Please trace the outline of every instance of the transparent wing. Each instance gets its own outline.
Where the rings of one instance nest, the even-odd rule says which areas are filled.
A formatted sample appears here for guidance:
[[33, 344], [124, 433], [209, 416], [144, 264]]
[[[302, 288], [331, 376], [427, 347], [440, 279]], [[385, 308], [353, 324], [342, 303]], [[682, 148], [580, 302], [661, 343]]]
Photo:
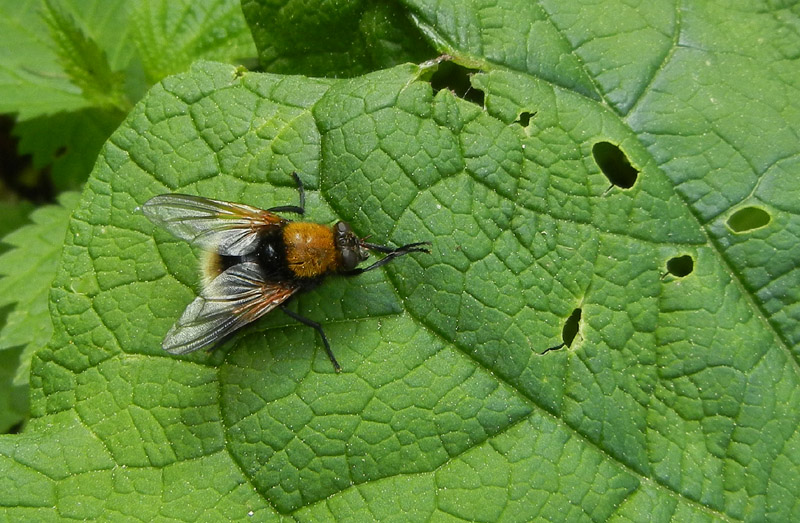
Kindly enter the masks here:
[[270, 227], [278, 227], [286, 221], [279, 216], [270, 212], [246, 205], [220, 201], [182, 194], [165, 194], [154, 197], [143, 204], [142, 211], [151, 221], [167, 230], [176, 236], [206, 249], [216, 251], [223, 255], [240, 256], [250, 253], [255, 248], [258, 238], [258, 232]]
[[239, 328], [259, 318], [284, 302], [297, 291], [298, 287], [285, 283], [265, 282], [262, 271], [257, 264], [248, 262], [232, 266], [216, 277], [186, 309], [180, 318], [167, 333], [162, 345], [167, 352], [174, 354], [185, 354], [213, 344]]

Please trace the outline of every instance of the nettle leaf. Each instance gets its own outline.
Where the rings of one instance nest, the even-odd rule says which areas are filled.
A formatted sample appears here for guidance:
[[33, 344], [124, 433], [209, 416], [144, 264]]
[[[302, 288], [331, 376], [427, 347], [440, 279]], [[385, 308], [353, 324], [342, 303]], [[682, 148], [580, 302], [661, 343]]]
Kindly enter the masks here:
[[[60, 195], [59, 200], [60, 204], [41, 207], [31, 212], [30, 204], [4, 205], [0, 211], [3, 217], [2, 226], [12, 228], [0, 241], [0, 330], [0, 433], [5, 433], [26, 420], [29, 412], [28, 398], [29, 394], [28, 385], [31, 359], [34, 351], [44, 346], [52, 335], [53, 330], [48, 309], [49, 291], [56, 273], [70, 212], [78, 203], [81, 195], [71, 192]], [[34, 223], [22, 225], [28, 219]]]
[[436, 53], [412, 22], [407, 9], [401, 3], [369, 0], [351, 0], [347, 2], [331, 2], [324, 0], [297, 2], [276, 2], [268, 0], [242, 0], [242, 9], [251, 29], [262, 67], [269, 72], [337, 77], [357, 75], [407, 62], [423, 61]]
[[69, 192], [59, 196], [59, 205], [42, 206], [30, 214], [33, 223], [19, 228], [1, 239], [6, 251], [0, 257], [0, 307], [11, 307], [0, 331], [0, 351], [4, 352], [16, 347], [24, 347], [19, 365], [14, 365], [15, 371], [14, 383], [18, 385], [28, 384], [30, 362], [33, 352], [47, 344], [53, 331], [48, 310], [48, 296], [51, 285], [55, 277], [70, 214], [80, 200], [79, 193]]
[[124, 112], [128, 110], [124, 89], [124, 74], [113, 71], [105, 54], [97, 43], [86, 36], [69, 13], [55, 0], [45, 0], [43, 16], [51, 30], [52, 40], [61, 65], [72, 83], [80, 89], [83, 95], [92, 106], [108, 109], [114, 109]]
[[[0, 213], [2, 213], [3, 219], [0, 223], [0, 237], [4, 237], [28, 222], [28, 217], [33, 210], [33, 205], [29, 201], [10, 201], [0, 202]], [[8, 249], [0, 243], [0, 253], [4, 252]]]
[[252, 60], [256, 53], [252, 37], [244, 19], [240, 3], [235, 0], [147, 0], [134, 3], [130, 8], [130, 16], [133, 27], [133, 38], [148, 82], [152, 84], [171, 74], [188, 69], [194, 60], [203, 59], [239, 63]]
[[[226, 65], [203, 63], [154, 87], [107, 143], [72, 220], [50, 303], [56, 331], [48, 347], [35, 355], [31, 378], [33, 419], [23, 435], [0, 437], [1, 504], [10, 518], [127, 516], [185, 519], [291, 515], [296, 519], [406, 517], [420, 520], [445, 516], [467, 519], [793, 520], [798, 518], [798, 276], [798, 94], [796, 13], [760, 6], [750, 12], [695, 3], [679, 10], [659, 2], [637, 8], [501, 1], [487, 5], [408, 2], [413, 20], [437, 47], [473, 70], [469, 100], [458, 96], [435, 78], [435, 63], [401, 66], [346, 80], [323, 80], [243, 72]], [[348, 220], [359, 234], [395, 244], [426, 239], [434, 242], [431, 255], [412, 255], [355, 279], [335, 279], [296, 301], [295, 309], [323, 324], [345, 372], [335, 375], [314, 331], [274, 313], [237, 334], [214, 352], [172, 357], [159, 349], [163, 335], [198, 291], [197, 252], [151, 224], [135, 209], [155, 193], [181, 191], [265, 207], [297, 202], [290, 173], [297, 170], [307, 187], [310, 220]]]
[[[0, 51], [0, 112], [17, 114], [20, 121], [64, 111], [76, 111], [91, 107], [98, 102], [82, 90], [87, 89], [100, 96], [102, 74], [110, 75], [125, 68], [133, 57], [133, 48], [128, 37], [129, 25], [122, 8], [124, 1], [97, 0], [29, 0], [21, 2], [16, 0], [0, 0], [0, 27], [6, 43]], [[91, 56], [76, 54], [91, 49]], [[93, 72], [92, 67], [102, 69]]]
[[[8, 43], [0, 49], [0, 113], [16, 113], [21, 121], [60, 113], [105, 107], [110, 100], [113, 106], [120, 104], [127, 112], [129, 100], [137, 100], [148, 86], [167, 75], [187, 70], [193, 61], [201, 58], [225, 61], [241, 60], [253, 56], [256, 51], [237, 0], [143, 0], [132, 2], [123, 0], [0, 0], [0, 30]], [[124, 71], [124, 85], [119, 84]], [[125, 94], [128, 100], [119, 100]]]
[[13, 348], [0, 350], [0, 433], [4, 434], [17, 430], [28, 416], [29, 409], [28, 400], [28, 387], [14, 384], [15, 373], [20, 365], [23, 347], [19, 346]]
[[78, 187], [85, 181], [92, 169], [102, 146], [110, 135], [121, 124], [122, 114], [98, 109], [87, 109], [68, 113], [64, 113], [17, 122], [12, 133], [20, 138], [17, 149], [19, 155], [31, 154], [34, 170], [49, 168], [49, 174], [57, 191]]
[[0, 0], [0, 30], [9, 43], [0, 50], [0, 112], [15, 113], [18, 121], [13, 133], [20, 137], [20, 153], [33, 155], [35, 168], [48, 167], [56, 189], [63, 190], [78, 187], [83, 183], [95, 162], [101, 146], [148, 87], [168, 75], [187, 70], [195, 59], [209, 59], [239, 63], [255, 56], [256, 51], [237, 0], [141, 0], [136, 2], [113, 0]]

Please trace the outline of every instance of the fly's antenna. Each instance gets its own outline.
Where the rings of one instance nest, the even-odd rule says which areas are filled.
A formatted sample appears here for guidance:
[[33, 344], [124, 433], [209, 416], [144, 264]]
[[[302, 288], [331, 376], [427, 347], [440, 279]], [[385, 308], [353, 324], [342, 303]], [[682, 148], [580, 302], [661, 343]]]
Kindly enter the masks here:
[[429, 248], [423, 246], [431, 245], [431, 242], [419, 242], [407, 244], [396, 248], [369, 243], [362, 240], [361, 245], [369, 249], [386, 254], [386, 256], [379, 260], [364, 268], [355, 268], [342, 274], [350, 276], [363, 273], [380, 267], [388, 263], [394, 259], [413, 252], [431, 253]]

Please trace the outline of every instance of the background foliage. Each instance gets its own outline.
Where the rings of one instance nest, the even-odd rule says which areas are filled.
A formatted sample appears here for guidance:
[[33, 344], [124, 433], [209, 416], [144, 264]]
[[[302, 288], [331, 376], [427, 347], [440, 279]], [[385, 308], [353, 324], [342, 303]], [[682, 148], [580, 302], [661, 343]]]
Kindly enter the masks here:
[[[9, 43], [0, 48], [0, 111], [14, 114], [20, 153], [30, 154], [33, 169], [45, 166], [59, 205], [40, 207], [20, 226], [31, 205], [9, 201], [0, 279], [3, 428], [21, 432], [0, 437], [0, 505], [8, 519], [92, 518], [110, 515], [146, 519], [330, 518], [447, 517], [467, 519], [788, 520], [798, 517], [798, 279], [798, 127], [800, 123], [798, 9], [792, 5], [653, 2], [634, 8], [625, 3], [549, 2], [286, 2], [77, 2], [0, 2], [0, 32]], [[197, 290], [196, 251], [150, 224], [135, 208], [154, 194], [178, 190], [266, 207], [295, 202], [290, 172], [299, 172], [307, 187], [310, 218], [323, 223], [345, 218], [361, 234], [394, 244], [430, 238], [434, 253], [410, 256], [360, 278], [333, 281], [294, 302], [295, 309], [323, 323], [345, 372], [334, 375], [313, 331], [272, 314], [211, 352], [175, 358], [160, 351], [160, 339]], [[453, 61], [421, 63], [446, 52]]]

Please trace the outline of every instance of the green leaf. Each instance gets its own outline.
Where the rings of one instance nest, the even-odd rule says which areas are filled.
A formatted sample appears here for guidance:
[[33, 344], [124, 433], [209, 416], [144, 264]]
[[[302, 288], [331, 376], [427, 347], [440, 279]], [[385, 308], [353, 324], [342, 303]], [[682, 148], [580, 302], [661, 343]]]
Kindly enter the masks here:
[[12, 43], [11, 47], [0, 49], [0, 112], [16, 112], [19, 119], [13, 133], [20, 137], [20, 153], [33, 155], [35, 168], [51, 167], [50, 174], [58, 191], [76, 188], [84, 182], [96, 159], [101, 145], [121, 122], [131, 103], [142, 96], [147, 87], [168, 75], [186, 70], [194, 60], [204, 58], [239, 63], [256, 52], [237, 0], [172, 1], [164, 0], [145, 0], [134, 2], [75, 0], [11, 2], [0, 0], [0, 28]]
[[0, 354], [14, 347], [24, 347], [22, 354], [15, 357], [21, 363], [14, 366], [16, 374], [13, 381], [17, 385], [27, 385], [30, 366], [30, 361], [34, 351], [44, 346], [50, 340], [53, 330], [48, 309], [48, 298], [50, 287], [55, 277], [70, 214], [79, 201], [78, 193], [64, 193], [59, 198], [60, 205], [40, 207], [30, 215], [32, 224], [21, 227], [1, 240], [12, 248], [0, 255], [0, 306], [14, 306], [0, 330]]
[[[103, 0], [59, 0], [64, 26], [59, 30], [51, 30], [46, 23], [46, 2], [39, 0], [0, 0], [0, 30], [7, 43], [0, 50], [0, 113], [16, 113], [21, 120], [63, 111], [74, 111], [87, 108], [97, 101], [85, 96], [82, 87], [97, 87], [90, 78], [94, 73], [85, 70], [88, 66], [105, 68], [106, 72], [123, 70], [129, 63], [133, 55], [133, 48], [128, 37], [128, 23], [121, 7], [128, 2]], [[93, 58], [81, 55], [79, 51], [94, 47]], [[107, 58], [106, 66], [96, 53], [104, 53]], [[76, 79], [88, 82], [86, 86], [74, 83]], [[77, 45], [76, 53], [69, 53], [68, 48]], [[86, 60], [81, 74], [80, 62]]]
[[26, 386], [14, 385], [15, 370], [19, 367], [20, 358], [22, 354], [22, 347], [16, 347], [11, 349], [0, 350], [0, 433], [4, 434], [17, 427], [24, 422], [29, 412], [28, 399], [28, 390]]
[[[3, 237], [28, 222], [28, 217], [33, 210], [33, 206], [30, 202], [22, 201], [14, 202], [0, 201], [0, 213], [4, 217], [0, 224], [0, 237]], [[2, 245], [0, 245], [0, 252], [4, 252]]]
[[19, 137], [18, 155], [31, 154], [33, 161], [33, 168], [38, 169], [50, 168], [49, 174], [57, 191], [79, 187], [84, 182], [96, 161], [102, 145], [121, 122], [121, 114], [97, 109], [91, 108], [84, 110], [34, 118], [18, 122], [14, 128], [14, 134]]
[[252, 37], [244, 20], [239, 2], [232, 0], [207, 0], [200, 2], [193, 0], [150, 0], [133, 3], [130, 16], [133, 26], [133, 37], [148, 81], [152, 84], [171, 74], [187, 70], [193, 61], [204, 59], [240, 63], [248, 61], [257, 54]]
[[[481, 105], [429, 84], [436, 64], [400, 66], [347, 80], [322, 80], [243, 72], [227, 65], [202, 63], [152, 89], [107, 144], [72, 219], [51, 301], [55, 331], [49, 346], [35, 354], [31, 377], [33, 420], [22, 435], [0, 437], [1, 502], [9, 519], [90, 518], [111, 514], [191, 520], [260, 517], [377, 519], [402, 514], [410, 519], [721, 520], [795, 520], [800, 516], [798, 374], [798, 202], [796, 184], [798, 117], [797, 12], [766, 7], [729, 9], [702, 2], [681, 7], [654, 2], [633, 11], [621, 3], [592, 6], [503, 0], [490, 4], [408, 2], [410, 14], [438, 50], [473, 68], [472, 89], [484, 95]], [[433, 253], [407, 256], [362, 277], [332, 280], [296, 300], [296, 310], [323, 324], [344, 371], [334, 374], [315, 332], [276, 313], [237, 333], [214, 352], [172, 357], [159, 349], [163, 335], [198, 291], [197, 252], [151, 224], [135, 209], [154, 194], [179, 191], [266, 207], [297, 202], [290, 172], [298, 171], [307, 188], [308, 220], [347, 220], [359, 234], [392, 244], [431, 239]], [[579, 316], [577, 333], [568, 346], [558, 348], [566, 325]]]
[[106, 55], [95, 41], [87, 37], [76, 24], [75, 20], [62, 8], [56, 0], [44, 0], [45, 9], [44, 18], [51, 30], [52, 39], [55, 44], [55, 49], [60, 61], [72, 84], [80, 88], [83, 95], [93, 106], [127, 113], [128, 107], [124, 91], [124, 78], [121, 73], [112, 71]]
[[0, 0], [0, 30], [9, 44], [0, 49], [0, 113], [17, 113], [21, 120], [91, 107], [121, 107], [127, 110], [128, 99], [137, 100], [147, 86], [143, 75], [151, 85], [165, 76], [186, 70], [193, 60], [204, 58], [226, 61], [239, 61], [254, 55], [255, 49], [241, 13], [239, 4], [234, 0], [175, 1], [161, 0], [124, 1], [120, 0]]
[[363, 0], [343, 2], [316, 0], [312, 2], [274, 2], [266, 0], [242, 0], [242, 9], [252, 32], [262, 67], [269, 72], [335, 77], [352, 76], [406, 62], [421, 62], [437, 52], [423, 38], [418, 29], [412, 24], [407, 11], [397, 2]]

